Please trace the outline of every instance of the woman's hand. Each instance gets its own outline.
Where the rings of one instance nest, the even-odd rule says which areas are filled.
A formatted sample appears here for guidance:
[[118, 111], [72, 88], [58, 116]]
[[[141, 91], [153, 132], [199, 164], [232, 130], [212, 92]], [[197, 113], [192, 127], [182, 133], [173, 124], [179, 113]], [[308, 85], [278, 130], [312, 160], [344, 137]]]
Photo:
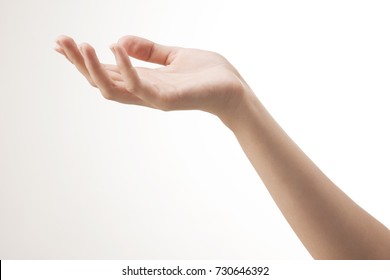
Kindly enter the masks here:
[[[57, 45], [55, 50], [64, 55], [86, 78], [91, 84], [99, 89], [105, 98], [123, 103], [141, 105], [163, 110], [199, 109], [217, 115], [225, 122], [234, 117], [234, 113], [241, 102], [247, 90], [247, 86], [235, 68], [222, 56], [212, 52], [194, 49], [164, 46], [139, 37], [131, 36], [126, 36], [118, 40], [117, 44], [112, 44], [111, 49], [115, 56], [117, 65], [104, 64], [100, 63], [92, 46], [86, 43], [77, 46], [72, 38], [65, 36], [60, 36], [57, 40]], [[132, 66], [129, 56], [145, 61], [162, 65], [163, 67], [154, 69]]]
[[[82, 44], [79, 50], [71, 38], [60, 36], [56, 50], [68, 58], [88, 80], [93, 85], [99, 88], [105, 98], [119, 102], [147, 106], [164, 110], [187, 109], [200, 109], [217, 115], [232, 130], [284, 216], [302, 242], [315, 259], [390, 259], [390, 231], [382, 224], [366, 212], [354, 202], [331, 181], [304, 153], [289, 137], [276, 122], [252, 92], [231, 64], [221, 56], [212, 52], [159, 45], [141, 38], [130, 36], [125, 37], [112, 47], [118, 65], [109, 65], [100, 63], [92, 47], [87, 44]], [[136, 68], [132, 66], [128, 56], [166, 66], [158, 69]]]

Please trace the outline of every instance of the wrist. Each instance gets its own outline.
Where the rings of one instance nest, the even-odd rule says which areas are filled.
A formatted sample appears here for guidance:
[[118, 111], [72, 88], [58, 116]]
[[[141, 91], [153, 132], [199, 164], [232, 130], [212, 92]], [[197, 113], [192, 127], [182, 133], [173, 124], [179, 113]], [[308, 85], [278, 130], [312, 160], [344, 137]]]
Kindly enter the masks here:
[[249, 122], [254, 118], [256, 118], [255, 114], [260, 112], [264, 108], [260, 102], [257, 97], [247, 84], [243, 89], [238, 98], [234, 101], [234, 105], [231, 110], [224, 115], [219, 116], [222, 122], [235, 134]]

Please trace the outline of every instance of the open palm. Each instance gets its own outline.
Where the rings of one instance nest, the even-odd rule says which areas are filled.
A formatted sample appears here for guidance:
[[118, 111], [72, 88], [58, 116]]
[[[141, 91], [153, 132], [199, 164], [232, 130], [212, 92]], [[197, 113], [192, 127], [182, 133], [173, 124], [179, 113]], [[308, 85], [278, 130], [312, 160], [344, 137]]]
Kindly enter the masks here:
[[[164, 46], [139, 37], [131, 36], [126, 36], [120, 39], [117, 44], [110, 46], [116, 58], [117, 65], [104, 64], [100, 63], [92, 46], [86, 43], [77, 46], [72, 38], [65, 36], [60, 36], [57, 40], [56, 50], [68, 58], [93, 86], [97, 87], [105, 98], [123, 103], [140, 105], [165, 110], [196, 109], [207, 111], [221, 117], [229, 113], [239, 104], [244, 87], [244, 82], [235, 68], [222, 56], [212, 52], [194, 49]], [[129, 56], [145, 61], [162, 65], [163, 67], [155, 69], [132, 66]]]

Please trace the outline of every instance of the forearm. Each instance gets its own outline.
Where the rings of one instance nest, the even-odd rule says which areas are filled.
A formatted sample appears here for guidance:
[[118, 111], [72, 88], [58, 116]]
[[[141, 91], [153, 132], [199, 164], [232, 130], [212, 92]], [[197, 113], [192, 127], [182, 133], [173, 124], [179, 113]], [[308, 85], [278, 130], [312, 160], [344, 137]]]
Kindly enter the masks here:
[[304, 245], [315, 259], [390, 259], [390, 231], [356, 204], [322, 173], [319, 169], [289, 137], [271, 116], [252, 92], [248, 91], [236, 111], [234, 120], [226, 124], [233, 131], [244, 151], [259, 175], [284, 216]]
[[[285, 217], [308, 250], [316, 258], [390, 258], [390, 231], [369, 215], [332, 183], [280, 128], [246, 85], [236, 69], [223, 57], [215, 53], [199, 50], [159, 45], [143, 38], [132, 36], [121, 37], [111, 48], [118, 65], [101, 64], [93, 47], [88, 44], [83, 44], [78, 47], [72, 38], [65, 36], [60, 36], [57, 41], [56, 50], [68, 58], [93, 86], [97, 87], [105, 98], [127, 104], [134, 104], [164, 110], [195, 109], [203, 110], [217, 115], [233, 132]], [[158, 72], [153, 69], [133, 67], [129, 56], [153, 63], [164, 65]]]

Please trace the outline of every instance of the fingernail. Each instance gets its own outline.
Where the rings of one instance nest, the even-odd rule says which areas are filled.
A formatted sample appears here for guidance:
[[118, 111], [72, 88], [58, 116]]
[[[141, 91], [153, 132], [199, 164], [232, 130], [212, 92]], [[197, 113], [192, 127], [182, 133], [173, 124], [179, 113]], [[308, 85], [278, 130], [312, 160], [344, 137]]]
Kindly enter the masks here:
[[54, 49], [62, 49], [61, 45], [56, 41], [55, 44]]
[[79, 49], [82, 55], [84, 55], [84, 51], [82, 45], [78, 45], [78, 49]]
[[59, 53], [63, 54], [62, 51], [63, 50], [59, 47], [57, 46], [56, 45], [53, 49]]
[[114, 54], [116, 53], [116, 49], [115, 48], [116, 44], [111, 44], [109, 47]]

